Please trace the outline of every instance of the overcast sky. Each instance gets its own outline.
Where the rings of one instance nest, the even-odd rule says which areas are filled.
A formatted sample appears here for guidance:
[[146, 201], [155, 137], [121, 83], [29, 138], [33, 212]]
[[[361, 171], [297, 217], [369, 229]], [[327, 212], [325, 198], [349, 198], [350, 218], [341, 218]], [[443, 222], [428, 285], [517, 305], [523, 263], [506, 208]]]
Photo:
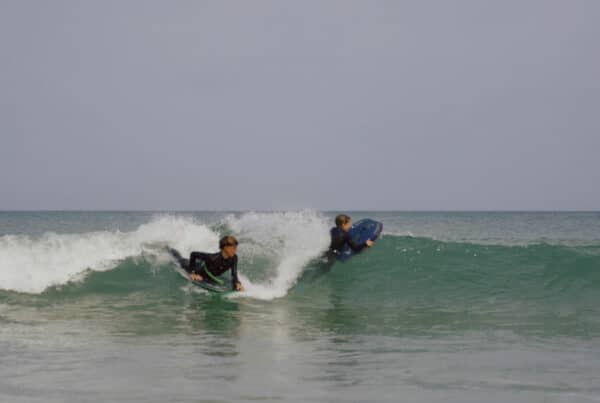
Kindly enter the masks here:
[[398, 209], [407, 210], [502, 209], [600, 209], [600, 2], [592, 0], [412, 1], [133, 1], [40, 1], [0, 0], [0, 209]]

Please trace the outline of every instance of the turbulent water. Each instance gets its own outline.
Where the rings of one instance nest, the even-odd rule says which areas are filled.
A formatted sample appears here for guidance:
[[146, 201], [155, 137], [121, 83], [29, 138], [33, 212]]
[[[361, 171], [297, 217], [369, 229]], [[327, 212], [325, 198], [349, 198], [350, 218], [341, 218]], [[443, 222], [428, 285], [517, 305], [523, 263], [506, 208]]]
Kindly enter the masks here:
[[[328, 244], [328, 231], [334, 217], [331, 213], [304, 211], [263, 213], [31, 212], [0, 212], [0, 401], [261, 401], [586, 402], [600, 400], [600, 213], [458, 213], [352, 212], [354, 219], [369, 217], [384, 222], [384, 235], [373, 247], [345, 263], [337, 263], [327, 272], [320, 259]], [[219, 297], [193, 286], [179, 274], [164, 247], [168, 245], [188, 254], [191, 250], [214, 251], [223, 234], [233, 234], [239, 238], [239, 268], [246, 291], [233, 296]]]

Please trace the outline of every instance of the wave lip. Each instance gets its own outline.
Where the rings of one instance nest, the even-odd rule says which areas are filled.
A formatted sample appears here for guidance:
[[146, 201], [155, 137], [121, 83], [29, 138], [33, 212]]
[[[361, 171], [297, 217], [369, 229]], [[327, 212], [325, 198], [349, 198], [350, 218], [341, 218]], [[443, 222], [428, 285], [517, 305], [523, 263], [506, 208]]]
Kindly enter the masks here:
[[227, 226], [245, 242], [241, 258], [251, 261], [259, 257], [266, 257], [273, 269], [268, 279], [258, 282], [252, 282], [241, 269], [241, 275], [246, 291], [240, 295], [259, 299], [268, 300], [285, 296], [290, 288], [294, 285], [309, 262], [320, 255], [326, 248], [329, 240], [328, 230], [329, 226], [327, 219], [319, 214], [312, 211], [299, 211], [295, 212], [265, 213], [252, 212], [243, 214], [239, 217], [231, 216], [225, 220]]
[[196, 223], [192, 218], [167, 216], [157, 216], [148, 223], [131, 232], [103, 231], [80, 234], [58, 234], [49, 232], [37, 237], [21, 235], [7, 235], [0, 237], [0, 267], [2, 271], [0, 278], [0, 289], [29, 293], [41, 293], [48, 287], [62, 284], [79, 279], [86, 270], [105, 271], [114, 268], [117, 262], [127, 258], [139, 256], [145, 253], [156, 254], [156, 243], [169, 243], [181, 249], [189, 249], [193, 247], [213, 248], [218, 241], [218, 235], [207, 226]]
[[171, 264], [164, 250], [164, 246], [168, 245], [181, 251], [184, 256], [194, 250], [216, 252], [220, 236], [231, 233], [240, 238], [240, 274], [246, 289], [244, 296], [261, 299], [271, 299], [285, 296], [287, 292], [295, 283], [310, 260], [322, 253], [328, 243], [328, 224], [326, 218], [312, 211], [266, 213], [249, 212], [238, 215], [229, 215], [214, 227], [199, 222], [193, 217], [165, 215], [156, 215], [147, 223], [130, 232], [104, 231], [70, 234], [45, 233], [40, 236], [8, 235], [0, 237], [0, 289], [34, 294], [41, 293], [49, 287], [85, 279], [88, 271], [107, 271], [116, 268], [119, 262], [129, 258], [150, 257], [148, 270], [154, 270], [161, 264]]

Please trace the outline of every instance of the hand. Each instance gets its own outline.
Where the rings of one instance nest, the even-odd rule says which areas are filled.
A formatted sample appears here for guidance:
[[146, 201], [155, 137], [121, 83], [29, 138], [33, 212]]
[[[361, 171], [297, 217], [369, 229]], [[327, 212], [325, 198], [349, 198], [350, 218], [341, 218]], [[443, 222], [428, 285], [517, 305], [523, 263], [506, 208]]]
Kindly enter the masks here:
[[241, 291], [239, 292], [245, 291], [245, 290], [241, 283], [237, 282], [235, 286], [236, 290], [237, 291]]
[[373, 241], [369, 239], [369, 240], [366, 241], [366, 243], [367, 247], [371, 247], [374, 243], [374, 241]]
[[190, 276], [191, 280], [201, 282], [199, 281], [203, 281], [203, 277], [195, 273], [192, 273]]

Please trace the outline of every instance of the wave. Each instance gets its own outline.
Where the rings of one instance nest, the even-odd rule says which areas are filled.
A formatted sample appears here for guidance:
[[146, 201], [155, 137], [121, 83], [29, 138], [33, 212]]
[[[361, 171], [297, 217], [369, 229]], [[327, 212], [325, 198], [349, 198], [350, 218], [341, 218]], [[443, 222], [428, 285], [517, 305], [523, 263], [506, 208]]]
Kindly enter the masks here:
[[[508, 310], [534, 306], [552, 309], [596, 309], [600, 300], [600, 245], [571, 246], [540, 243], [514, 246], [442, 241], [424, 238], [386, 234], [369, 250], [345, 263], [337, 263], [328, 273], [319, 268], [318, 258], [327, 247], [330, 219], [312, 211], [232, 214], [214, 224], [204, 223], [193, 217], [177, 215], [159, 215], [130, 232], [104, 231], [75, 234], [46, 233], [40, 236], [8, 235], [0, 237], [0, 289], [16, 292], [38, 294], [68, 283], [86, 283], [86, 289], [96, 290], [118, 282], [120, 292], [126, 292], [129, 281], [135, 290], [135, 279], [141, 276], [148, 282], [157, 281], [155, 274], [178, 277], [173, 269], [174, 264], [165, 251], [166, 244], [186, 254], [194, 250], [215, 251], [220, 236], [231, 233], [240, 239], [240, 274], [247, 291], [239, 296], [267, 300], [288, 296], [318, 299], [323, 294], [336, 295], [350, 305], [402, 307], [435, 306], [441, 309], [455, 309]], [[170, 292], [179, 292], [181, 284], [174, 280]], [[98, 272], [105, 272], [102, 276], [90, 275]]]
[[0, 289], [30, 293], [40, 293], [50, 287], [85, 279], [90, 272], [99, 272], [113, 270], [124, 260], [134, 258], [145, 260], [149, 269], [168, 264], [171, 260], [164, 251], [166, 244], [187, 254], [194, 250], [216, 251], [219, 237], [227, 233], [234, 233], [241, 240], [240, 258], [250, 269], [250, 275], [242, 268], [241, 277], [246, 287], [246, 296], [263, 299], [271, 299], [283, 296], [292, 287], [308, 261], [320, 253], [327, 246], [327, 223], [324, 217], [312, 211], [297, 212], [267, 213], [247, 213], [240, 215], [230, 215], [214, 226], [203, 223], [192, 217], [167, 215], [156, 216], [148, 223], [141, 225], [133, 232], [109, 231], [92, 232], [81, 234], [59, 234], [50, 232], [36, 237], [21, 235], [7, 235], [0, 237]]
[[451, 302], [454, 306], [467, 306], [473, 303], [498, 305], [502, 301], [509, 304], [517, 301], [572, 302], [587, 298], [600, 299], [596, 296], [600, 290], [600, 245], [575, 246], [555, 245], [542, 243], [522, 246], [511, 246], [438, 241], [427, 238], [387, 235], [365, 254], [332, 271], [330, 280], [338, 286], [349, 285], [352, 290], [359, 294], [363, 290], [373, 290], [377, 292], [362, 297], [363, 302], [370, 301], [375, 304], [401, 300], [414, 302], [425, 301], [429, 304], [436, 303], [442, 306]]
[[63, 284], [69, 281], [77, 280], [78, 276], [88, 271], [105, 271], [114, 268], [121, 260], [146, 254], [156, 254], [156, 244], [169, 243], [183, 249], [190, 249], [193, 245], [200, 248], [212, 247], [217, 241], [218, 235], [205, 225], [199, 224], [188, 218], [163, 216], [142, 225], [134, 232], [103, 231], [80, 234], [58, 234], [50, 232], [37, 237], [21, 235], [7, 235], [0, 237], [0, 265], [2, 269], [0, 277], [0, 289], [38, 294], [50, 286]]

